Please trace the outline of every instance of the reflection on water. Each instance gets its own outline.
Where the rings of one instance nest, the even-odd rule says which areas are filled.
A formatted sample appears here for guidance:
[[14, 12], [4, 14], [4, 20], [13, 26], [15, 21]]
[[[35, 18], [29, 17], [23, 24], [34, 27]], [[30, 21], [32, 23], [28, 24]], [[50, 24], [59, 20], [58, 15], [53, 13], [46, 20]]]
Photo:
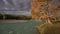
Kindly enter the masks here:
[[9, 31], [9, 34], [13, 33], [13, 31]]

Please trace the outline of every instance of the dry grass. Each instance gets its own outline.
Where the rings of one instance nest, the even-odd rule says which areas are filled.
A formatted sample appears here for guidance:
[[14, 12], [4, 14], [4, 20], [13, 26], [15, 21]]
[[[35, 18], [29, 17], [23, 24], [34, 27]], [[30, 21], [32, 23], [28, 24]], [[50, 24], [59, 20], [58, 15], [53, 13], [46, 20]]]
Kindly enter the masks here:
[[52, 25], [50, 24], [44, 24], [39, 27], [39, 30], [40, 34], [60, 34], [60, 23], [56, 23]]

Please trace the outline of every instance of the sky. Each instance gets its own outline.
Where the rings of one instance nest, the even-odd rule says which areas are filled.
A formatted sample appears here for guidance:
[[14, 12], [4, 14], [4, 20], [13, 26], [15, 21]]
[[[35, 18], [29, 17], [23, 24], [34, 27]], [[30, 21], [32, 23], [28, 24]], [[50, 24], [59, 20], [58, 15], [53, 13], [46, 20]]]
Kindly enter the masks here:
[[[31, 0], [0, 0], [0, 12], [1, 14], [5, 14], [18, 15], [30, 15], [29, 11], [31, 7], [31, 3], [30, 5]], [[16, 10], [16, 11], [15, 12], [15, 10]]]
[[[0, 0], [0, 12], [1, 14], [5, 14], [18, 15], [25, 15], [29, 16], [30, 14], [29, 9], [30, 11], [31, 5], [31, 1], [33, 0]], [[60, 0], [54, 0], [51, 2], [51, 6], [49, 7], [53, 7], [57, 5], [60, 4], [59, 1], [60, 3]], [[7, 11], [6, 12], [6, 10], [7, 10]], [[14, 11], [15, 10], [17, 11]]]

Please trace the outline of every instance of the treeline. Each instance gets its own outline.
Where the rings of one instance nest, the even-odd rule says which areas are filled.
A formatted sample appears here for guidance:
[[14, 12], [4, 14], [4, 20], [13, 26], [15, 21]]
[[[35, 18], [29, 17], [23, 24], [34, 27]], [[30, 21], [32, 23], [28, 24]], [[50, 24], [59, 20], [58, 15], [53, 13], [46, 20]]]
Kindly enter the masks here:
[[31, 16], [20, 15], [16, 16], [18, 15], [14, 15], [4, 14], [5, 15], [0, 14], [0, 19], [6, 19], [4, 20], [9, 19], [21, 20], [30, 20], [31, 18]]

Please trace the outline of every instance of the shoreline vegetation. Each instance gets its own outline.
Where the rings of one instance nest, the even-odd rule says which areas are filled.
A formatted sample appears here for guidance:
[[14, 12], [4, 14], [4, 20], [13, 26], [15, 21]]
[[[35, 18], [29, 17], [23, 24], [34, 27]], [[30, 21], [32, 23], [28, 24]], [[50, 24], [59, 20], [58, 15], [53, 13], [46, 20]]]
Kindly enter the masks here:
[[28, 20], [32, 19], [31, 16], [20, 15], [16, 15], [4, 14], [5, 15], [1, 14], [0, 15], [0, 20]]

